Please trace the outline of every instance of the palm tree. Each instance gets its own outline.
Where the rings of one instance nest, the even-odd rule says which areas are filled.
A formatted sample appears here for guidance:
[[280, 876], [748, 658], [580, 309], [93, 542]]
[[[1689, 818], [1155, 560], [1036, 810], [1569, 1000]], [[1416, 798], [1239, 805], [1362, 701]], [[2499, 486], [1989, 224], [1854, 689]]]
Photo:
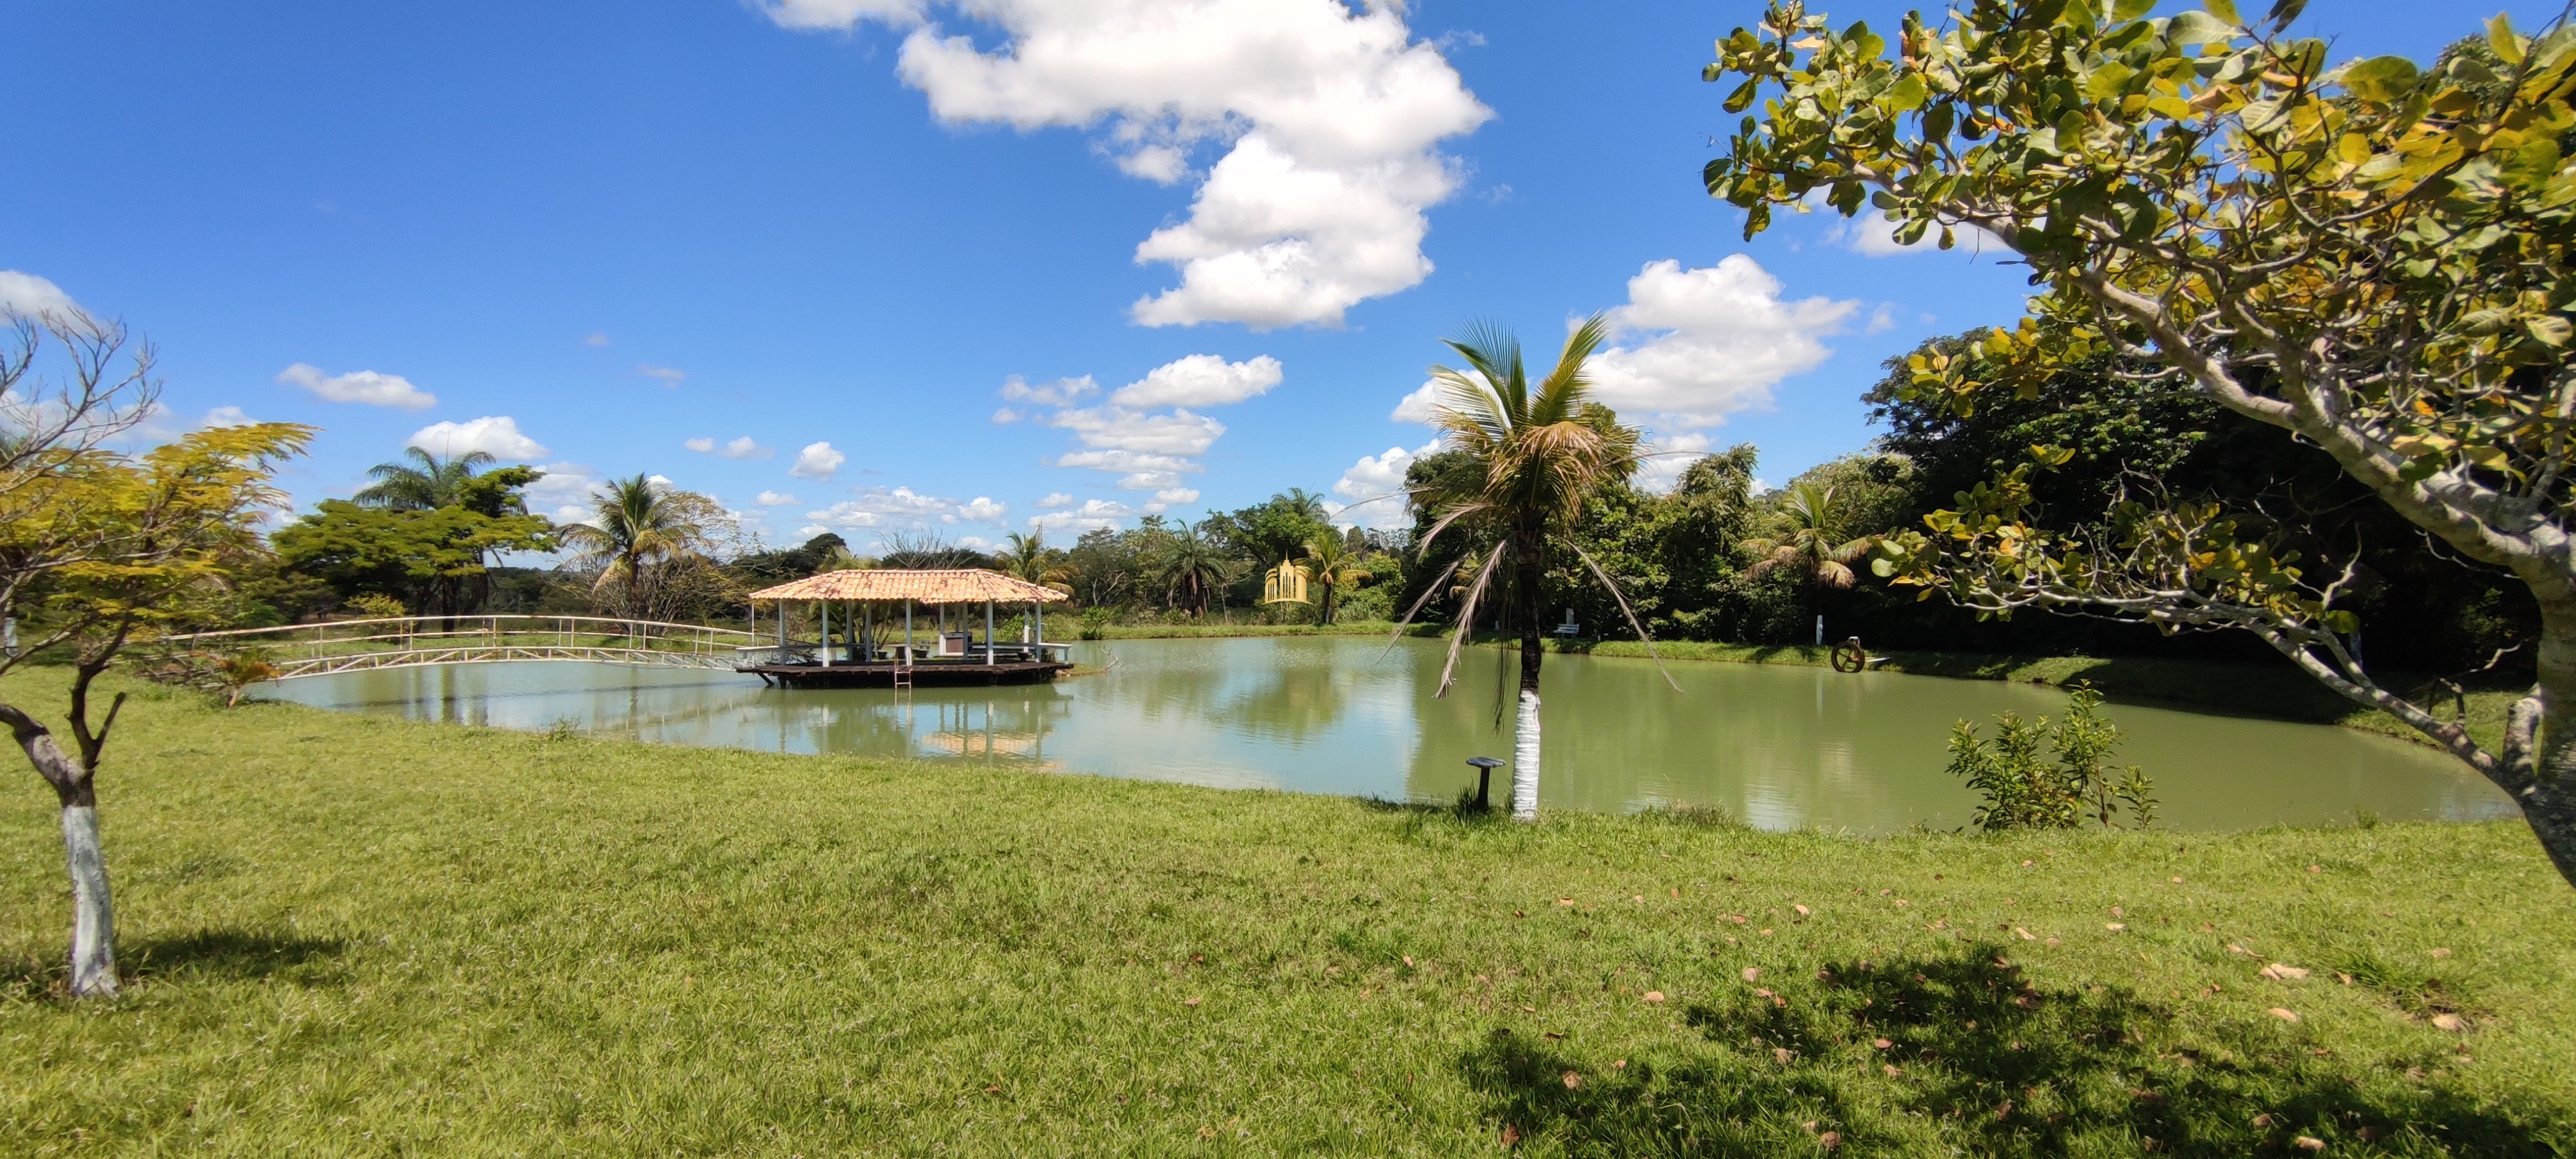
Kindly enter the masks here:
[[1321, 585], [1319, 623], [1328, 624], [1333, 622], [1337, 602], [1338, 584], [1346, 580], [1355, 580], [1367, 574], [1343, 535], [1328, 528], [1308, 540], [1306, 565], [1313, 582]]
[[1031, 583], [1043, 583], [1049, 552], [1044, 543], [1044, 532], [1042, 528], [1030, 533], [1010, 533], [1006, 536], [1007, 546], [999, 557], [1007, 574]]
[[624, 611], [631, 617], [646, 613], [646, 595], [652, 573], [663, 565], [699, 557], [707, 531], [691, 519], [670, 491], [640, 473], [632, 478], [611, 481], [604, 490], [593, 493], [594, 510], [591, 522], [571, 524], [562, 531], [563, 542], [577, 552], [574, 566], [597, 569], [593, 592], [622, 586]]
[[1211, 595], [1231, 579], [1230, 561], [1221, 546], [1197, 528], [1185, 526], [1170, 536], [1159, 563], [1157, 578], [1163, 582], [1169, 599], [1174, 605], [1189, 608], [1194, 616], [1205, 617]]
[[[1444, 695], [1483, 601], [1501, 597], [1519, 631], [1521, 656], [1512, 804], [1515, 819], [1535, 819], [1540, 769], [1540, 675], [1543, 652], [1542, 583], [1553, 555], [1570, 551], [1627, 612], [1627, 600], [1607, 574], [1571, 540], [1586, 500], [1601, 485], [1625, 478], [1636, 467], [1639, 432], [1619, 424], [1610, 409], [1592, 401], [1584, 363], [1607, 341], [1607, 317], [1596, 314], [1572, 330], [1554, 367], [1535, 385], [1529, 380], [1516, 337], [1482, 323], [1446, 344], [1470, 365], [1465, 371], [1435, 365], [1431, 376], [1443, 389], [1435, 420], [1451, 446], [1476, 466], [1414, 495], [1438, 516], [1420, 547], [1426, 554], [1439, 536], [1455, 527], [1471, 535], [1485, 554], [1455, 609], [1451, 648], [1438, 685]], [[1408, 621], [1432, 593], [1428, 591], [1403, 618]], [[1629, 621], [1643, 640], [1647, 635], [1629, 611]]]
[[498, 462], [490, 452], [475, 450], [444, 458], [417, 447], [409, 447], [404, 451], [409, 462], [380, 463], [366, 472], [375, 482], [351, 496], [357, 505], [395, 510], [433, 510], [462, 502], [464, 484], [475, 476], [479, 468]]
[[1823, 592], [1827, 589], [1848, 590], [1857, 580], [1851, 565], [1867, 553], [1874, 537], [1863, 536], [1836, 544], [1841, 535], [1842, 512], [1836, 503], [1835, 488], [1801, 480], [1785, 488], [1777, 513], [1778, 529], [1775, 535], [1746, 541], [1745, 546], [1761, 557], [1745, 574], [1754, 580], [1783, 567], [1808, 576], [1821, 644]]

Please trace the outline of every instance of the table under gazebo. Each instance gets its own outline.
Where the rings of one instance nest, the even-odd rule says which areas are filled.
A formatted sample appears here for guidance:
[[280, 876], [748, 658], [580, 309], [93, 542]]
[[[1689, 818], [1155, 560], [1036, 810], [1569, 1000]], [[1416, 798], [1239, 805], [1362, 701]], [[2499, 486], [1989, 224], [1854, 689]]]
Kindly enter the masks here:
[[[1062, 593], [989, 570], [864, 569], [829, 572], [750, 593], [753, 632], [758, 635], [760, 606], [772, 604], [777, 643], [744, 647], [735, 669], [783, 686], [892, 686], [1023, 683], [1046, 682], [1070, 666], [1070, 643], [1049, 643], [1043, 639], [1044, 605], [1067, 598]], [[1027, 606], [1019, 641], [995, 640], [996, 606]], [[801, 604], [811, 608], [813, 637], [790, 639], [789, 610]], [[977, 638], [971, 613], [981, 603], [982, 637]]]

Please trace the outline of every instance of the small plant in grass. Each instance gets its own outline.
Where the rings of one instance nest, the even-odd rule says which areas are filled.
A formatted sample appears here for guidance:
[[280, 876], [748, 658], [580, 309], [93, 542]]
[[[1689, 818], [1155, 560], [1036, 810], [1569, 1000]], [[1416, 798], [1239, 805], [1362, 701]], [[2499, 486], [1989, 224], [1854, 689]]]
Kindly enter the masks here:
[[[1965, 781], [1985, 801], [1972, 818], [1979, 829], [2074, 828], [2088, 812], [2104, 827], [2121, 827], [2124, 811], [2128, 827], [2144, 828], [2152, 824], [2156, 805], [2151, 782], [2136, 765], [2115, 771], [2104, 764], [2121, 739], [2117, 726], [2099, 713], [2101, 693], [2081, 683], [2073, 688], [2067, 715], [2054, 725], [2045, 717], [2027, 723], [2009, 711], [1996, 717], [1996, 737], [1990, 742], [1966, 719], [1955, 723], [1949, 745], [1949, 772]], [[2043, 741], [2053, 751], [2054, 761], [2041, 755]]]
[[243, 694], [250, 686], [277, 678], [279, 671], [269, 660], [266, 650], [253, 648], [222, 657], [217, 661], [215, 675], [226, 696], [226, 707], [237, 707]]
[[1115, 610], [1103, 607], [1095, 607], [1085, 610], [1080, 619], [1079, 638], [1088, 641], [1099, 640], [1105, 638], [1107, 629], [1115, 619]]

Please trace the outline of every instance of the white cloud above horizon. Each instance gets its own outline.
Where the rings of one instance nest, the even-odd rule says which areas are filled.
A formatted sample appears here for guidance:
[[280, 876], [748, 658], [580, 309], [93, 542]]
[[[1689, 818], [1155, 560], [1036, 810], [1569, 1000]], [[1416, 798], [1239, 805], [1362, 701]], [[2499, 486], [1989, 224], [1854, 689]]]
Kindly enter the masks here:
[[327, 401], [393, 408], [416, 412], [436, 405], [436, 395], [421, 390], [402, 377], [368, 370], [332, 375], [310, 364], [297, 362], [282, 371], [274, 378], [277, 383], [298, 386]]
[[1358, 526], [1386, 531], [1410, 525], [1411, 512], [1408, 500], [1402, 493], [1406, 472], [1415, 460], [1440, 450], [1442, 440], [1436, 439], [1409, 450], [1397, 444], [1378, 455], [1361, 457], [1333, 484], [1332, 491], [1349, 501], [1334, 508], [1334, 523], [1339, 526]]
[[676, 388], [688, 377], [684, 371], [675, 368], [647, 363], [638, 363], [635, 368], [638, 374], [660, 381], [667, 388]]
[[522, 432], [512, 416], [484, 416], [463, 422], [445, 421], [432, 424], [413, 433], [404, 444], [443, 457], [451, 457], [473, 451], [483, 451], [503, 460], [530, 461], [547, 458], [551, 453], [547, 448]]
[[1136, 509], [1113, 500], [1089, 499], [1076, 506], [1046, 512], [1029, 518], [1026, 525], [1045, 531], [1063, 530], [1077, 533], [1098, 529], [1113, 529], [1137, 513]]
[[67, 318], [86, 317], [86, 311], [58, 285], [43, 277], [17, 270], [0, 270], [0, 317], [41, 317], [49, 314]]
[[764, 507], [775, 507], [796, 505], [801, 502], [795, 494], [763, 489], [755, 498], [756, 505]]
[[[1437, 45], [1414, 39], [1397, 2], [1372, 3], [1357, 11], [1338, 0], [1185, 0], [1148, 6], [1123, 0], [770, 0], [761, 8], [778, 26], [800, 30], [847, 30], [866, 20], [907, 29], [896, 70], [948, 124], [1003, 123], [1021, 130], [1101, 127], [1095, 144], [1129, 175], [1169, 185], [1194, 176], [1193, 155], [1203, 147], [1225, 149], [1198, 184], [1187, 218], [1155, 231], [1135, 248], [1135, 261], [1175, 266], [1181, 284], [1135, 301], [1129, 316], [1147, 327], [1236, 321], [1257, 328], [1341, 324], [1349, 307], [1418, 285], [1433, 269], [1422, 249], [1429, 208], [1447, 199], [1460, 184], [1460, 166], [1437, 150], [1442, 140], [1470, 132], [1494, 115], [1466, 87]], [[937, 5], [999, 28], [1009, 41], [991, 52], [928, 21]]]
[[[1940, 231], [1937, 226], [1927, 231], [1924, 237], [1909, 245], [1898, 240], [1895, 235], [1896, 224], [1875, 206], [1863, 210], [1859, 216], [1830, 222], [1825, 231], [1825, 241], [1870, 257], [1888, 257], [1941, 252], [1938, 245]], [[1954, 248], [1974, 254], [2010, 250], [1998, 237], [1979, 227], [1961, 224], [1952, 228]]]
[[703, 454], [712, 454], [725, 459], [738, 461], [765, 460], [774, 457], [774, 448], [758, 444], [751, 436], [745, 435], [720, 444], [712, 438], [699, 437], [683, 440], [684, 449]]
[[[896, 527], [927, 528], [934, 524], [997, 523], [1008, 515], [1008, 505], [981, 495], [967, 502], [918, 492], [907, 486], [853, 488], [855, 498], [805, 513], [807, 520], [839, 530], [852, 530]], [[764, 492], [763, 503], [771, 497]]]
[[1770, 408], [1773, 388], [1781, 380], [1817, 368], [1832, 354], [1822, 339], [1841, 331], [1862, 303], [1818, 297], [1784, 301], [1782, 283], [1749, 256], [1739, 252], [1710, 267], [1684, 269], [1672, 258], [1647, 263], [1628, 284], [1629, 302], [1609, 312], [1615, 330], [1613, 344], [1595, 356], [1590, 366], [1595, 396], [1633, 422], [1673, 430], [1717, 426], [1732, 414]]
[[1122, 387], [1107, 400], [1113, 405], [1138, 409], [1226, 405], [1242, 402], [1267, 392], [1281, 382], [1285, 375], [1280, 361], [1266, 354], [1241, 362], [1229, 362], [1217, 355], [1193, 354], [1156, 367], [1138, 381]]
[[787, 473], [793, 477], [821, 481], [829, 481], [847, 460], [847, 456], [833, 448], [829, 441], [818, 441], [802, 448]]

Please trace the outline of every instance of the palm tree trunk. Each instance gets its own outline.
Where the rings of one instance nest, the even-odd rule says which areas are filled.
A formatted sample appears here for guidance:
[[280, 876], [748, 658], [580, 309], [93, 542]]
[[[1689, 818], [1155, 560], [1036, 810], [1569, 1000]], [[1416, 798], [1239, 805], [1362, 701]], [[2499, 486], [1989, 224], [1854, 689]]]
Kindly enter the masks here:
[[1515, 738], [1512, 813], [1514, 820], [1531, 821], [1536, 819], [1541, 765], [1540, 676], [1543, 653], [1541, 631], [1540, 584], [1542, 569], [1534, 550], [1523, 555], [1514, 603], [1522, 614], [1521, 666]]

